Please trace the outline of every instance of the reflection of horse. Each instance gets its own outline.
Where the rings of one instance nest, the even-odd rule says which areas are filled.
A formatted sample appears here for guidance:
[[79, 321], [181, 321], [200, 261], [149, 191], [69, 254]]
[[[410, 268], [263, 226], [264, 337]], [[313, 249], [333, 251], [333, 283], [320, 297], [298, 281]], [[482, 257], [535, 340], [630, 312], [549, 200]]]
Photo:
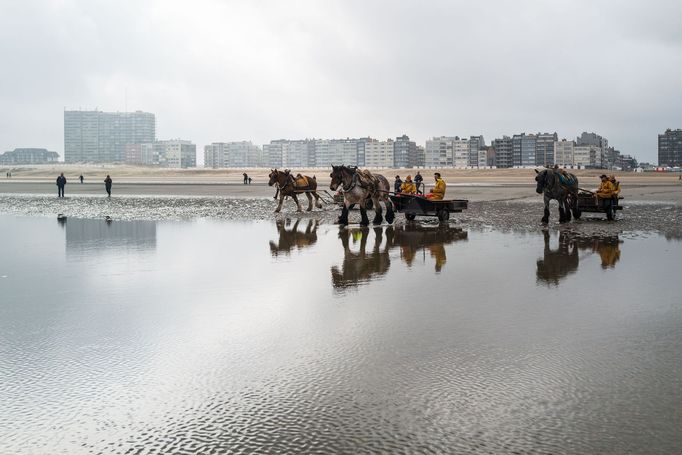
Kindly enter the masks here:
[[555, 169], [546, 169], [540, 172], [536, 169], [537, 174], [535, 178], [537, 183], [536, 192], [543, 195], [544, 207], [544, 214], [542, 218], [542, 223], [548, 223], [550, 214], [549, 209], [549, 202], [553, 199], [559, 203], [560, 224], [571, 220], [571, 209], [574, 215], [577, 219], [577, 202], [578, 180], [575, 175], [565, 172], [562, 173]]
[[279, 235], [279, 239], [277, 243], [270, 241], [270, 249], [273, 256], [277, 256], [279, 253], [290, 254], [293, 249], [302, 249], [311, 246], [317, 242], [317, 229], [320, 221], [314, 219], [310, 219], [306, 222], [304, 231], [299, 231], [299, 224], [301, 220], [296, 220], [292, 226], [289, 219], [285, 221], [277, 219], [276, 224]]
[[537, 270], [536, 275], [538, 280], [551, 284], [558, 285], [559, 281], [566, 276], [577, 271], [579, 263], [579, 256], [577, 247], [566, 232], [561, 232], [559, 236], [559, 247], [555, 250], [550, 249], [550, 235], [548, 231], [543, 230], [544, 246], [543, 258], [537, 260]]
[[344, 196], [344, 203], [338, 223], [342, 225], [348, 225], [348, 212], [351, 207], [356, 204], [360, 205], [361, 219], [360, 225], [367, 226], [369, 222], [366, 211], [366, 201], [371, 198], [376, 214], [372, 224], [381, 224], [383, 220], [380, 202], [384, 202], [386, 209], [386, 220], [389, 224], [393, 222], [394, 216], [393, 206], [388, 196], [390, 189], [389, 181], [383, 176], [378, 174], [373, 174], [366, 170], [362, 171], [354, 167], [332, 165], [330, 190], [336, 191], [340, 186]]
[[582, 237], [570, 232], [561, 231], [559, 235], [559, 247], [555, 250], [550, 249], [550, 235], [548, 231], [543, 231], [544, 243], [544, 249], [543, 258], [537, 260], [537, 280], [545, 283], [557, 285], [561, 279], [577, 271], [579, 264], [579, 250], [586, 250], [600, 254], [602, 268], [613, 268], [620, 258], [619, 239], [617, 235], [607, 236]]
[[291, 174], [289, 170], [281, 171], [275, 169], [270, 171], [268, 185], [271, 186], [277, 184], [279, 195], [279, 202], [275, 212], [280, 212], [285, 197], [290, 196], [295, 202], [297, 206], [297, 211], [301, 213], [302, 209], [297, 194], [304, 193], [308, 199], [309, 203], [307, 211], [311, 211], [313, 206], [312, 198], [315, 197], [315, 205], [318, 209], [323, 207], [319, 200], [320, 198], [316, 191], [317, 185], [315, 176], [310, 177], [299, 174], [295, 177]]
[[[382, 250], [381, 246], [383, 239], [383, 231], [381, 227], [374, 227], [375, 237], [374, 245], [371, 251], [367, 253], [367, 242], [369, 234], [369, 228], [363, 228], [356, 230], [344, 229], [339, 232], [344, 251], [344, 259], [341, 269], [334, 265], [331, 270], [332, 283], [335, 288], [343, 288], [369, 281], [376, 276], [384, 275], [388, 270], [390, 266], [389, 250], [392, 243], [393, 227], [389, 226], [386, 230], [386, 244]], [[352, 234], [354, 243], [359, 240], [360, 244], [358, 253], [351, 251], [349, 242]]]
[[[435, 259], [435, 268], [438, 273], [446, 262], [445, 245], [460, 240], [467, 239], [467, 232], [460, 229], [443, 227], [433, 228], [423, 227], [419, 225], [408, 225], [397, 228], [388, 225], [385, 229], [378, 227], [374, 227], [375, 239], [371, 251], [367, 251], [367, 246], [370, 230], [366, 228], [341, 230], [339, 234], [344, 250], [344, 259], [341, 267], [334, 266], [331, 270], [332, 276], [332, 283], [335, 288], [344, 288], [357, 285], [371, 280], [387, 273], [390, 266], [390, 258], [389, 251], [397, 247], [401, 249], [401, 258], [408, 266], [412, 265], [417, 252], [422, 248], [429, 251], [430, 255]], [[355, 252], [351, 249], [350, 244], [351, 238], [354, 243], [359, 242], [359, 251]]]

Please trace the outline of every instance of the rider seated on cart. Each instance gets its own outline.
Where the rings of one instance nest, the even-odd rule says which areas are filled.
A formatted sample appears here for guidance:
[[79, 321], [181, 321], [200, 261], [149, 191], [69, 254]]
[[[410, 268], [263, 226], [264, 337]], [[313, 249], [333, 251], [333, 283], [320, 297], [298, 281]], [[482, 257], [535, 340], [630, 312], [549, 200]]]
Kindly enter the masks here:
[[446, 189], [446, 184], [442, 178], [439, 172], [434, 173], [435, 185], [426, 196], [428, 199], [435, 200], [443, 200]]
[[605, 210], [607, 214], [607, 219], [613, 220], [612, 209], [615, 200], [617, 204], [618, 193], [616, 191], [616, 187], [607, 175], [603, 174], [600, 176], [601, 182], [600, 186], [594, 194], [596, 204], [602, 206]]
[[400, 189], [400, 193], [403, 194], [407, 194], [412, 195], [416, 194], [416, 187], [412, 179], [411, 175], [408, 175], [403, 183], [401, 184]]

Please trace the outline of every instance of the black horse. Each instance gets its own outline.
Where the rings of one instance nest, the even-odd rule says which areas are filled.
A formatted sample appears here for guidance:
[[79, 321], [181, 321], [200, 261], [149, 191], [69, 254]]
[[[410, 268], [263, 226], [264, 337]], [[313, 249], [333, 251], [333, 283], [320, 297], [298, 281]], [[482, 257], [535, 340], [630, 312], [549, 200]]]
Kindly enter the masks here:
[[543, 195], [544, 205], [544, 215], [542, 218], [542, 223], [548, 223], [550, 214], [549, 209], [549, 202], [553, 199], [557, 201], [559, 205], [559, 222], [563, 223], [571, 220], [571, 210], [576, 218], [580, 216], [577, 209], [578, 178], [575, 175], [555, 169], [546, 169], [539, 171], [536, 169], [537, 174], [535, 178], [537, 183], [536, 192]]

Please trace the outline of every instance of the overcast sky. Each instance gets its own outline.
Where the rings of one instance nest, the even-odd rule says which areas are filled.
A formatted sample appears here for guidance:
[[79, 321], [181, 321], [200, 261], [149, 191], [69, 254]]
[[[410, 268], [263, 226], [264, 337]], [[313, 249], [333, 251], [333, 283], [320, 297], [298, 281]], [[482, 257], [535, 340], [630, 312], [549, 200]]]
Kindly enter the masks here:
[[192, 140], [203, 163], [203, 146], [211, 142], [250, 140], [259, 145], [279, 138], [394, 137], [405, 133], [421, 144], [431, 135], [484, 135], [487, 143], [496, 137], [523, 132], [555, 132], [572, 140], [583, 130], [601, 133], [617, 148], [644, 161], [657, 162], [657, 135], [667, 128], [682, 128], [682, 2], [678, 1], [388, 1], [184, 1], [164, 0], [68, 1], [0, 0], [0, 152], [18, 147], [44, 147], [63, 154], [63, 109], [140, 110], [156, 113], [158, 139], [180, 138]]

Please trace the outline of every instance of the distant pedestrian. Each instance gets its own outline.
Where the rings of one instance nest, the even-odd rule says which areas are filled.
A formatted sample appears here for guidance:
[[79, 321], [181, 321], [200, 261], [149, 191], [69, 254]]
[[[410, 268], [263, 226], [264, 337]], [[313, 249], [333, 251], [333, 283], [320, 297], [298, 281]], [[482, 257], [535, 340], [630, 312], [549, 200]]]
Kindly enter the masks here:
[[243, 184], [247, 184], [248, 182], [248, 177], [247, 173], [243, 173]]
[[248, 184], [250, 185], [252, 181], [252, 178], [250, 177], [248, 177]]
[[110, 176], [111, 175], [107, 175], [106, 179], [104, 180], [105, 186], [106, 191], [108, 195], [108, 197], [111, 197], [112, 180]]
[[67, 182], [67, 181], [63, 173], [62, 173], [58, 176], [56, 180], [56, 184], [58, 188], [58, 197], [64, 198], [64, 188]]
[[84, 180], [84, 178], [82, 174], [79, 177], [80, 183], [83, 184]]
[[399, 193], [400, 192], [402, 183], [403, 183], [399, 175], [397, 175], [395, 176], [394, 187], [394, 191], [395, 193]]

